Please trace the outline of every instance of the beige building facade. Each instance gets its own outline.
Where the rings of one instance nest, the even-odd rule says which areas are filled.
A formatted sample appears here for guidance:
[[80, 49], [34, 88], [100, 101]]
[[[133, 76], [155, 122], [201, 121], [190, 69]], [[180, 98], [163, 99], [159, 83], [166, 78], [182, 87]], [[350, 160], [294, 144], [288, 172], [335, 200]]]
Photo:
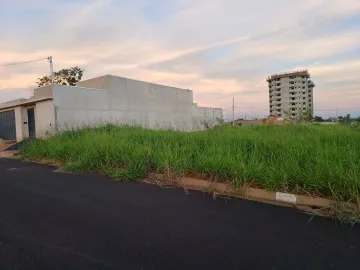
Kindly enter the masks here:
[[285, 112], [289, 112], [290, 115], [295, 118], [299, 116], [300, 111], [310, 110], [313, 116], [314, 104], [314, 96], [313, 90], [315, 86], [314, 82], [310, 78], [310, 73], [306, 69], [292, 72], [276, 74], [271, 75], [267, 79], [269, 91], [269, 107], [270, 115], [276, 115], [281, 118], [285, 118]]

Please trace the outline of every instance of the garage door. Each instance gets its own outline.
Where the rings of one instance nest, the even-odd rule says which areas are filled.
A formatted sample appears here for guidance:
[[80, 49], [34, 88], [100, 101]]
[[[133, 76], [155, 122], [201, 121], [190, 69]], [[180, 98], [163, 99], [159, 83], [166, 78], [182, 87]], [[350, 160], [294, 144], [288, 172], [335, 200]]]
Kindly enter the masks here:
[[13, 110], [9, 110], [11, 111], [1, 112], [0, 113], [0, 138], [6, 140], [16, 140], [16, 134], [15, 115], [15, 111]]

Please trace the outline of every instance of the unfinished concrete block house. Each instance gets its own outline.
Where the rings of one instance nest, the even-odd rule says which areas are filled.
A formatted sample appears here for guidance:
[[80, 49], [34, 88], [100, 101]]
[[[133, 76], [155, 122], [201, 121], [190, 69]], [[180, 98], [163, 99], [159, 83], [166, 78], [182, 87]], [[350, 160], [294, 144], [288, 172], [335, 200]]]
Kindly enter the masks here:
[[161, 129], [173, 129], [185, 131], [201, 130], [207, 125], [215, 125], [223, 116], [222, 109], [216, 108], [199, 107], [193, 101], [193, 92], [189, 90], [149, 83], [115, 76], [108, 75], [79, 82], [76, 86], [57, 85], [55, 84], [35, 89], [33, 97], [26, 99], [20, 99], [0, 104], [0, 138], [7, 140], [15, 140], [19, 141], [29, 137], [42, 137], [64, 129], [77, 128], [84, 126], [94, 126], [108, 123], [121, 124], [133, 124], [148, 128]]

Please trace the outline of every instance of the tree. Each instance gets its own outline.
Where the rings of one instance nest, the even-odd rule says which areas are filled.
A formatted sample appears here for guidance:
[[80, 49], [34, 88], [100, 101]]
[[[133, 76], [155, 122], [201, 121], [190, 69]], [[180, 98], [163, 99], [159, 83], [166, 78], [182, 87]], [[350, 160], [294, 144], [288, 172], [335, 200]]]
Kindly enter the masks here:
[[307, 123], [311, 122], [313, 118], [312, 117], [312, 113], [311, 109], [306, 109], [305, 111], [301, 110], [300, 113], [300, 114], [302, 117], [302, 122]]
[[[77, 66], [66, 69], [63, 69], [54, 73], [54, 83], [57, 84], [75, 86], [81, 79], [83, 75], [84, 70], [80, 68]], [[37, 85], [39, 87], [45, 86], [51, 84], [51, 80], [50, 76], [45, 76], [41, 78], [38, 78]]]
[[320, 116], [315, 116], [314, 119], [315, 122], [324, 122], [324, 119]]
[[307, 123], [311, 122], [312, 118], [312, 113], [310, 109], [305, 110], [299, 109], [297, 114], [296, 116], [292, 116], [292, 112], [288, 111], [284, 111], [285, 117], [286, 120], [290, 123]]
[[336, 117], [329, 117], [329, 118], [324, 120], [324, 122], [338, 122], [338, 118]]
[[345, 116], [340, 116], [338, 117], [338, 121], [343, 124], [351, 124], [352, 121], [351, 116], [352, 115], [348, 114], [344, 117]]

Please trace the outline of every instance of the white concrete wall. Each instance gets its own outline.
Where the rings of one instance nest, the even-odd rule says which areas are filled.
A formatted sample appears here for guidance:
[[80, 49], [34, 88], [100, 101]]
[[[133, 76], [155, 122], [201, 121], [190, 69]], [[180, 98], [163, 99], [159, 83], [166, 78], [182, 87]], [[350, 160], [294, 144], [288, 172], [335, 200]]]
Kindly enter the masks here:
[[48, 86], [44, 86], [39, 88], [34, 89], [34, 98], [45, 98], [50, 97], [51, 99], [52, 95], [52, 86], [50, 85], [46, 85]]
[[15, 110], [16, 131], [17, 142], [18, 141], [20, 141], [26, 138], [28, 138], [29, 135], [28, 130], [28, 125], [24, 123], [27, 123], [27, 112], [26, 108], [22, 107], [16, 107]]
[[196, 105], [194, 114], [197, 116], [201, 116], [207, 118], [223, 118], [223, 116], [222, 109], [220, 108], [202, 107], [199, 107], [197, 106]]
[[47, 100], [49, 101], [45, 101], [36, 103], [35, 108], [35, 121], [36, 133], [36, 137], [44, 137], [46, 136], [54, 133], [56, 124], [55, 123], [55, 114], [54, 105], [52, 100]]
[[198, 129], [193, 121], [192, 106], [192, 92], [174, 88], [167, 89], [163, 86], [154, 85], [136, 81], [115, 78], [111, 83], [111, 88], [107, 90], [94, 89], [56, 85], [53, 86], [54, 100], [57, 128], [63, 129], [80, 127], [86, 125], [100, 125], [105, 123], [130, 124], [134, 124], [149, 128], [160, 128], [164, 129], [169, 128], [184, 130]]
[[221, 108], [202, 107], [198, 107], [196, 103], [193, 106], [193, 113], [195, 121], [198, 122], [202, 123], [208, 127], [213, 127], [219, 123], [219, 119], [223, 119], [223, 113]]
[[[155, 84], [108, 75], [98, 80], [91, 80], [83, 82], [85, 85], [104, 86], [108, 86], [108, 89], [74, 87], [59, 85], [53, 85], [53, 101], [55, 106], [56, 124], [58, 129], [76, 128], [87, 125], [99, 125], [107, 123], [126, 124], [134, 124], [149, 128], [171, 129], [184, 130], [188, 131], [202, 129], [204, 126], [203, 122], [206, 117], [198, 113], [197, 107], [193, 103], [193, 92], [189, 90]], [[217, 117], [222, 117], [222, 109], [205, 108], [212, 112], [208, 119], [215, 121]]]
[[76, 86], [81, 87], [97, 89], [109, 89], [109, 75], [107, 75], [105, 76], [97, 77], [95, 78], [82, 81], [78, 82], [76, 85]]

